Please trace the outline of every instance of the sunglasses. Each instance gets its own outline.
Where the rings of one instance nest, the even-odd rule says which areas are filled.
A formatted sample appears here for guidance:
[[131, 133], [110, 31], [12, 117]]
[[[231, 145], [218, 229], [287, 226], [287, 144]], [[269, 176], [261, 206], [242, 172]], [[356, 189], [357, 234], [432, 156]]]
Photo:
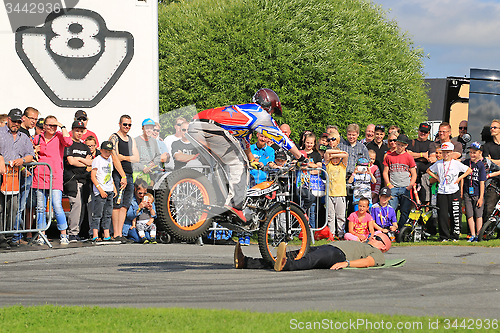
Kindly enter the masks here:
[[77, 118], [77, 120], [82, 121], [87, 121], [88, 118], [84, 117], [79, 117], [81, 118]]
[[22, 120], [18, 120], [18, 121], [11, 120], [12, 123], [21, 124], [22, 124]]
[[57, 128], [57, 125], [55, 124], [43, 124], [51, 128]]
[[375, 131], [380, 130], [385, 131], [385, 126], [383, 125], [378, 125], [375, 127]]
[[374, 239], [383, 243], [385, 247], [385, 245], [386, 245], [384, 241], [380, 236], [376, 235], [375, 234]]
[[121, 124], [125, 127], [130, 127], [133, 125], [130, 123], [123, 123]]
[[467, 127], [459, 127], [460, 130], [467, 130]]
[[183, 123], [178, 123], [174, 126], [179, 126], [179, 128], [182, 124]]
[[188, 130], [186, 129], [181, 129], [182, 132], [186, 132]]
[[500, 127], [492, 126], [489, 128], [495, 130], [495, 129], [499, 129]]
[[398, 140], [394, 139], [390, 139], [390, 140], [387, 141], [389, 142], [395, 142]]
[[140, 195], [144, 195], [148, 192], [142, 192], [138, 191], [137, 194]]
[[161, 130], [155, 129], [152, 131], [159, 133], [160, 131]]

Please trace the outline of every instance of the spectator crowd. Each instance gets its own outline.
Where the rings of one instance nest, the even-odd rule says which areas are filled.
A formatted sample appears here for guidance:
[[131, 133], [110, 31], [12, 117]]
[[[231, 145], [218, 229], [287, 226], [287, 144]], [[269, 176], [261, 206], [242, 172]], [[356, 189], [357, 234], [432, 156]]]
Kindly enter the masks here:
[[[128, 134], [132, 126], [131, 116], [123, 115], [119, 118], [117, 131], [108, 138], [100, 138], [88, 128], [89, 120], [86, 111], [78, 110], [69, 130], [53, 116], [39, 118], [39, 111], [30, 106], [23, 111], [14, 108], [6, 115], [0, 115], [0, 172], [3, 176], [0, 198], [0, 231], [38, 229], [45, 229], [49, 204], [55, 216], [61, 246], [87, 239], [95, 243], [157, 243], [156, 212], [154, 198], [147, 190], [159, 180], [159, 170], [187, 167], [192, 168], [200, 167], [204, 162], [186, 136], [189, 122], [180, 116], [174, 123], [175, 133], [162, 139], [159, 134], [161, 125], [148, 117], [142, 121], [142, 134], [134, 138]], [[498, 194], [487, 186], [500, 172], [500, 120], [493, 120], [489, 128], [491, 135], [486, 143], [472, 142], [466, 151], [467, 120], [460, 123], [458, 137], [451, 138], [451, 126], [445, 122], [441, 123], [436, 138], [429, 138], [430, 124], [424, 123], [419, 125], [417, 138], [410, 139], [397, 127], [371, 124], [366, 127], [363, 140], [359, 140], [360, 128], [356, 123], [346, 126], [346, 138], [341, 138], [338, 126], [328, 126], [319, 137], [310, 130], [302, 132], [297, 146], [308, 162], [295, 176], [296, 199], [307, 213], [310, 226], [318, 230], [327, 224], [330, 239], [342, 239], [364, 242], [377, 231], [386, 233], [393, 238], [405, 223], [415, 202], [436, 204], [439, 208], [436, 225], [427, 227], [430, 233], [438, 232], [440, 241], [457, 241], [461, 233], [461, 206], [464, 205], [469, 231], [469, 241], [475, 242], [484, 218], [490, 215], [498, 199]], [[260, 166], [276, 167], [294, 158], [262, 134], [257, 134], [251, 152]], [[7, 237], [0, 233], [0, 248], [7, 249], [29, 241], [32, 233], [16, 233]], [[267, 171], [255, 169], [250, 172], [251, 178], [250, 187], [267, 180]], [[240, 245], [250, 245], [250, 234], [239, 234]], [[63, 197], [67, 197], [70, 207], [68, 216], [63, 212]], [[284, 124], [279, 128], [290, 138], [290, 125]], [[47, 238], [42, 234], [34, 242], [45, 245]], [[8, 189], [17, 178], [20, 184], [16, 191]], [[324, 172], [328, 175], [329, 185], [326, 193]], [[88, 235], [81, 234], [83, 229], [88, 229]], [[35, 167], [30, 162], [44, 163]]]

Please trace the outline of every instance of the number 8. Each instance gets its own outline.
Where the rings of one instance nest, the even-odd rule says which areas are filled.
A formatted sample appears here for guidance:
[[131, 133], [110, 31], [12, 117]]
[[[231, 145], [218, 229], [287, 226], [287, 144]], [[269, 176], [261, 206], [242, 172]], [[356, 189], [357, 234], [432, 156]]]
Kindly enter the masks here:
[[54, 53], [60, 56], [72, 58], [85, 58], [97, 55], [101, 50], [101, 44], [99, 40], [95, 38], [100, 29], [98, 22], [89, 17], [77, 16], [61, 16], [53, 20], [52, 25], [52, 30], [56, 35], [49, 42], [50, 48]]

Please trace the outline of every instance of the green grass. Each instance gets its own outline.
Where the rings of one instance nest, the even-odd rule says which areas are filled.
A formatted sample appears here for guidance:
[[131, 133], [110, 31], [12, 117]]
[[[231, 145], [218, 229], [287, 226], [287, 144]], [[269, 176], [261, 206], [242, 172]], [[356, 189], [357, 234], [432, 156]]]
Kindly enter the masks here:
[[[171, 308], [130, 308], [70, 307], [46, 305], [44, 306], [30, 307], [16, 306], [0, 308], [0, 332], [125, 332], [255, 332], [278, 332], [299, 331], [302, 326], [306, 332], [326, 331], [383, 332], [424, 332], [428, 331], [443, 332], [469, 332], [482, 331], [475, 325], [485, 325], [487, 321], [459, 318], [453, 328], [453, 318], [371, 314], [341, 311], [329, 312], [308, 311], [300, 312], [266, 313], [232, 310], [191, 309]], [[489, 322], [495, 325], [487, 332], [498, 332], [498, 322]], [[397, 330], [398, 322], [408, 327]], [[459, 327], [462, 323], [473, 330]], [[335, 325], [344, 325], [345, 330], [338, 326], [335, 330]], [[430, 323], [435, 323], [436, 327], [429, 328]], [[393, 329], [388, 329], [389, 322]]]

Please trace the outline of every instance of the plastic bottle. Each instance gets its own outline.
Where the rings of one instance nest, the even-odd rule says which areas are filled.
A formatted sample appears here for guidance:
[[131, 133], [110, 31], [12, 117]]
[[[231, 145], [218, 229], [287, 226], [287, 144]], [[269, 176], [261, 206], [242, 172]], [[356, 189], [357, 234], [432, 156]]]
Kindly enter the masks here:
[[117, 199], [117, 203], [118, 205], [122, 203], [121, 202], [123, 195], [124, 189], [122, 189], [124, 188], [120, 189], [119, 194]]

